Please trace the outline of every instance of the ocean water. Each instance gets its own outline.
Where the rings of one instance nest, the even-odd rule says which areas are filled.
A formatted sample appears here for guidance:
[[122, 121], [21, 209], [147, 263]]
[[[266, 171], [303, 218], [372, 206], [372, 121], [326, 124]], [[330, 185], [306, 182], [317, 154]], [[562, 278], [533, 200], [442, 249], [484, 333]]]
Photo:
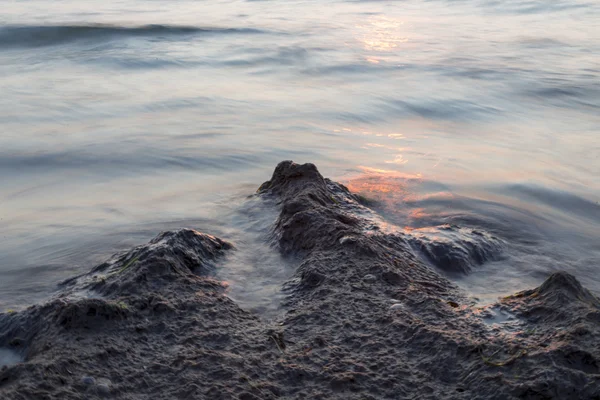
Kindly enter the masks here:
[[279, 285], [294, 269], [266, 244], [265, 234], [276, 213], [272, 206], [247, 199], [283, 159], [315, 163], [324, 174], [377, 201], [376, 209], [391, 226], [406, 232], [439, 232], [438, 226], [448, 224], [486, 231], [503, 242], [502, 254], [477, 266], [470, 275], [451, 278], [483, 302], [538, 284], [554, 270], [573, 272], [588, 288], [600, 293], [600, 4], [594, 0], [493, 0], [315, 1], [61, 0], [3, 0], [0, 25], [0, 309], [19, 308], [48, 297], [62, 279], [85, 271], [115, 252], [146, 241], [162, 230], [187, 226], [236, 242], [239, 250], [226, 260], [219, 274], [231, 284], [231, 296], [257, 310], [268, 310], [279, 295]]

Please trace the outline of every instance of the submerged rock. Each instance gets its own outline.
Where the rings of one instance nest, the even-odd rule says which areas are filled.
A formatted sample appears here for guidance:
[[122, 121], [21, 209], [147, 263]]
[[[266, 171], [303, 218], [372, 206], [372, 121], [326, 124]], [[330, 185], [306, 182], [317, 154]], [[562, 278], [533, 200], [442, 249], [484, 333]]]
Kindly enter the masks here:
[[474, 267], [500, 258], [503, 250], [503, 243], [498, 239], [484, 232], [472, 229], [463, 228], [453, 225], [443, 225], [438, 227], [414, 230], [404, 236], [411, 246], [423, 255], [425, 259], [443, 271], [450, 273], [469, 273]]
[[[404, 398], [445, 399], [599, 399], [600, 313], [598, 299], [568, 274], [558, 272], [537, 288], [504, 299], [494, 306], [519, 319], [509, 330], [484, 322], [485, 314], [465, 305], [470, 301], [456, 286], [422, 261], [409, 237], [383, 233], [362, 216], [370, 212], [342, 185], [322, 177], [313, 164], [279, 163], [271, 179], [260, 187], [256, 197], [274, 200], [281, 211], [271, 230], [272, 242], [285, 256], [301, 259], [294, 276], [285, 285], [287, 298], [275, 325], [247, 312], [226, 296], [225, 285], [211, 277], [221, 257], [235, 248], [226, 241], [191, 230], [166, 232], [149, 242], [94, 268], [91, 272], [64, 282], [57, 297], [45, 304], [35, 305], [19, 313], [0, 314], [0, 348], [16, 349], [25, 361], [0, 370], [0, 399], [81, 399], [94, 395], [118, 399], [140, 398], [289, 399], [398, 399]], [[444, 247], [434, 249], [435, 257], [482, 262], [489, 256], [484, 246], [463, 244], [458, 258], [444, 253]], [[85, 380], [91, 376], [104, 377], [95, 384]]]
[[93, 377], [88, 376], [84, 376], [83, 378], [82, 376], [81, 383], [82, 383], [87, 386], [95, 385], [96, 381]]

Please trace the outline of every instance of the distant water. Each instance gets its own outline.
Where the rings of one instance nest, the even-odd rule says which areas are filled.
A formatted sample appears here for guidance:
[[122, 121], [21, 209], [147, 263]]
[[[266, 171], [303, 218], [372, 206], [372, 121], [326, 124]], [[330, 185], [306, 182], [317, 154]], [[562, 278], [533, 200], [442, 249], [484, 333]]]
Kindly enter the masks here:
[[265, 233], [274, 211], [246, 200], [280, 160], [315, 163], [325, 174], [378, 201], [377, 210], [396, 228], [409, 230], [452, 224], [485, 230], [505, 242], [503, 255], [456, 282], [485, 301], [541, 282], [551, 271], [566, 270], [576, 275], [586, 286], [600, 292], [600, 4], [594, 0], [338, 1], [278, 1], [4, 0], [0, 22], [0, 309], [17, 308], [46, 298], [61, 279], [86, 270], [114, 252], [146, 241], [163, 229], [188, 226], [237, 242], [239, 252], [228, 258], [220, 275], [231, 283], [232, 297], [264, 309], [293, 269], [265, 244]]

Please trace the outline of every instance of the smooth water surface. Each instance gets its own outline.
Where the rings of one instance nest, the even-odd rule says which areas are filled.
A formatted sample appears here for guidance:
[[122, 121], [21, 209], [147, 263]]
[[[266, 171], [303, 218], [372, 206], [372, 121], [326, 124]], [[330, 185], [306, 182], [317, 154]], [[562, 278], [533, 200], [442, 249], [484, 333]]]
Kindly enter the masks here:
[[236, 242], [241, 251], [228, 259], [223, 269], [234, 298], [267, 298], [289, 274], [280, 258], [266, 244], [269, 208], [248, 203], [248, 197], [282, 159], [316, 163], [324, 175], [343, 181], [354, 190], [379, 200], [378, 211], [400, 230], [451, 224], [485, 229], [507, 243], [502, 258], [483, 265], [459, 283], [479, 298], [491, 298], [538, 284], [553, 270], [568, 270], [588, 287], [600, 292], [600, 5], [593, 0], [321, 1], [4, 0], [0, 22], [0, 309], [19, 307], [46, 298], [59, 280], [87, 269], [114, 252], [146, 241], [163, 229], [187, 226]]

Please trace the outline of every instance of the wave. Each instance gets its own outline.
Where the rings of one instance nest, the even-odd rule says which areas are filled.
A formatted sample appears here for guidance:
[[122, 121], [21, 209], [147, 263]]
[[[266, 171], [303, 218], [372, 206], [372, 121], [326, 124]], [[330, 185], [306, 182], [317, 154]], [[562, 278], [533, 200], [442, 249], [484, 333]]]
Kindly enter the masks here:
[[505, 187], [504, 190], [507, 193], [524, 200], [531, 200], [567, 214], [575, 215], [586, 221], [600, 224], [600, 204], [571, 193], [559, 190], [547, 188], [541, 186], [520, 184], [514, 184]]
[[25, 25], [15, 25], [0, 27], [0, 48], [20, 48], [52, 46], [82, 40], [101, 40], [119, 37], [172, 36], [206, 34], [258, 34], [265, 33], [265, 31], [252, 28], [229, 28], [185, 26], [154, 24], [139, 26], [125, 26], [105, 24], [85, 24], [81, 25], [41, 25], [37, 26]]

